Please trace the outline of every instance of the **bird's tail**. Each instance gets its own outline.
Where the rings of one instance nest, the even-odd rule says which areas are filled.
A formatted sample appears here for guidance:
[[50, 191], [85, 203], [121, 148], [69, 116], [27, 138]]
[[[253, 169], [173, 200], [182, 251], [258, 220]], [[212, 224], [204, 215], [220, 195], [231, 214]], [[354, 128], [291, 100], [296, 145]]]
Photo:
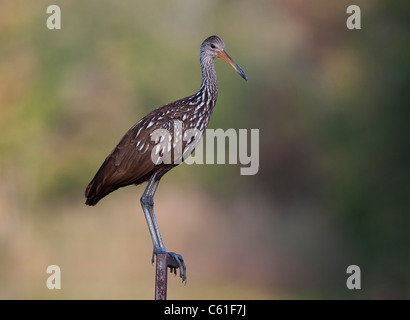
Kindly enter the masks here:
[[86, 199], [87, 197], [85, 204], [91, 206], [93, 206], [97, 204], [98, 202], [103, 196], [98, 196], [97, 188], [98, 184], [96, 181], [95, 177], [89, 184], [86, 189], [85, 194]]
[[100, 200], [110, 193], [119, 188], [106, 183], [108, 173], [107, 172], [107, 159], [100, 168], [92, 180], [87, 187], [85, 191], [85, 196], [87, 199], [85, 203], [86, 205], [93, 206], [97, 204]]

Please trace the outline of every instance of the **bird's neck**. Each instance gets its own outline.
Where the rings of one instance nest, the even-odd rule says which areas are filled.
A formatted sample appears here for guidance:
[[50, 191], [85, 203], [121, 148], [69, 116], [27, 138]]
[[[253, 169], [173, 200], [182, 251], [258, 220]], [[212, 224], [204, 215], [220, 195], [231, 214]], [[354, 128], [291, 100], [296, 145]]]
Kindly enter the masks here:
[[201, 96], [205, 97], [213, 102], [212, 105], [214, 106], [216, 102], [218, 94], [218, 82], [213, 59], [209, 57], [204, 57], [200, 56], [202, 73], [202, 82], [200, 88], [198, 92]]

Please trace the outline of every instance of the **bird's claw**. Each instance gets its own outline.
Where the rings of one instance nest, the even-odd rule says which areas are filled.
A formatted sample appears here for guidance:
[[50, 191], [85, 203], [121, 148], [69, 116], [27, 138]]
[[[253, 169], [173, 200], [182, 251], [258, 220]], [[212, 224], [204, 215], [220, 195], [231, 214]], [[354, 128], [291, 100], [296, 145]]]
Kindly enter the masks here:
[[186, 266], [182, 257], [182, 256], [173, 252], [168, 252], [168, 266], [170, 269], [171, 273], [173, 272], [176, 276], [176, 269], [180, 268], [180, 276], [185, 285], [187, 281], [186, 276]]
[[154, 248], [151, 262], [154, 263], [154, 257], [158, 254], [162, 254], [166, 253], [167, 255], [167, 264], [170, 269], [171, 274], [172, 273], [177, 274], [177, 270], [179, 267], [180, 271], [180, 277], [186, 286], [187, 279], [186, 276], [186, 266], [182, 257], [182, 256], [173, 252], [168, 252], [164, 250], [159, 250], [161, 249], [155, 250], [155, 248]]

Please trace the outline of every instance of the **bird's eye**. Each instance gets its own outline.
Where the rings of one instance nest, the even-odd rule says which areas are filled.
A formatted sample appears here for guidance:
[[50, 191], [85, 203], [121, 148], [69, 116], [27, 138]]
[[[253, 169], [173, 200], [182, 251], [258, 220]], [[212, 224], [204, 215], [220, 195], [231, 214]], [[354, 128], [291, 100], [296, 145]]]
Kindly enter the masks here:
[[211, 44], [211, 48], [213, 48], [214, 50], [215, 46], [214, 44], [213, 44]]

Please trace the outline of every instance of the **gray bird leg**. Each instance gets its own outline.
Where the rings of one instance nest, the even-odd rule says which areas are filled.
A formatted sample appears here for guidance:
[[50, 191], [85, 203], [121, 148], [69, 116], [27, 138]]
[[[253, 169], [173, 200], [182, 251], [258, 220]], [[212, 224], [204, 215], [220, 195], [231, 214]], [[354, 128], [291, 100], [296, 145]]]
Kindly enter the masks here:
[[162, 238], [160, 233], [159, 228], [154, 211], [154, 197], [157, 187], [159, 183], [159, 178], [158, 178], [154, 175], [152, 181], [153, 179], [153, 183], [149, 186], [151, 188], [149, 188], [147, 196], [148, 200], [148, 206], [149, 212], [153, 226], [159, 246], [159, 248], [163, 251], [157, 253], [165, 253], [166, 251]]
[[140, 200], [143, 211], [147, 222], [154, 248], [153, 252], [152, 263], [154, 262], [154, 253], [158, 252], [159, 253], [160, 253], [160, 249], [159, 244], [155, 230], [150, 213], [149, 208], [149, 198], [148, 194], [151, 187], [154, 182], [154, 179], [151, 179], [148, 184]]
[[176, 269], [180, 267], [180, 276], [186, 284], [186, 267], [182, 256], [173, 252], [167, 252], [163, 243], [158, 224], [155, 216], [154, 209], [154, 196], [161, 177], [166, 173], [164, 172], [160, 174], [154, 174], [151, 178], [145, 191], [141, 199], [141, 202], [151, 235], [154, 246], [153, 254], [152, 259], [152, 264], [154, 261], [154, 254], [168, 253], [168, 266], [175, 275], [176, 273]]

